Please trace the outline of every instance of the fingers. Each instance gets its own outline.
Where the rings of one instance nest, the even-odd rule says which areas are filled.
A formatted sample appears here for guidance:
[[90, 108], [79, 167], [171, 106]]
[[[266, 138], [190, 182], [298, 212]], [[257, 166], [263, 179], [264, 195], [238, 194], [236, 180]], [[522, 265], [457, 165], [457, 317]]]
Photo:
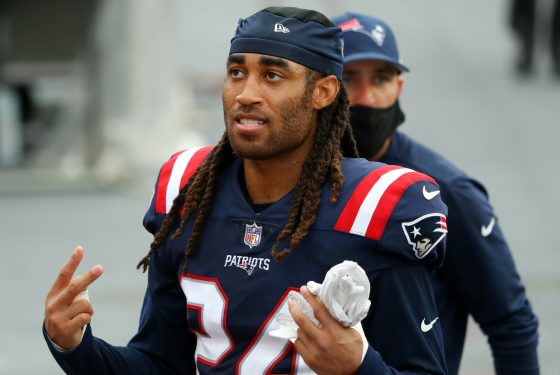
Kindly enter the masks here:
[[294, 345], [296, 345], [296, 350], [299, 346], [298, 352], [301, 350], [305, 350], [305, 344], [309, 345], [313, 343], [319, 342], [322, 334], [322, 330], [332, 324], [337, 324], [323, 304], [316, 296], [312, 295], [306, 286], [300, 288], [300, 292], [306, 300], [312, 306], [314, 316], [319, 322], [320, 326], [318, 326], [310, 319], [304, 313], [293, 301], [288, 300], [288, 308], [294, 321], [299, 328], [298, 331], [298, 339]]
[[77, 296], [78, 296], [92, 283], [100, 277], [103, 272], [103, 268], [100, 264], [95, 266], [85, 273], [73, 279], [73, 277], [84, 256], [84, 251], [81, 246], [77, 246], [67, 262], [62, 268], [60, 272], [47, 295], [47, 304], [65, 305], [67, 306], [71, 304]]
[[73, 349], [77, 347], [82, 340], [84, 326], [85, 326], [91, 322], [92, 316], [89, 312], [85, 312], [79, 314], [68, 320], [45, 320], [45, 327], [47, 334], [51, 341], [55, 343], [62, 348], [67, 349]]
[[332, 323], [336, 321], [329, 312], [319, 298], [315, 296], [310, 292], [306, 286], [302, 286], [300, 289], [300, 292], [313, 309], [315, 318], [319, 321], [322, 326], [325, 326]]
[[70, 304], [74, 301], [76, 297], [101, 276], [103, 272], [103, 267], [100, 265], [96, 265], [89, 270], [85, 273], [77, 277], [70, 282], [64, 291], [61, 296], [61, 302], [65, 303]]
[[84, 313], [77, 315], [70, 321], [70, 325], [73, 329], [77, 329], [81, 330], [84, 326], [90, 323], [92, 318], [92, 314]]
[[73, 303], [67, 311], [68, 317], [70, 317], [69, 322], [69, 328], [72, 330], [81, 330], [83, 326], [90, 323], [94, 312], [92, 305], [88, 302], [84, 300], [80, 300], [80, 301]]
[[316, 296], [318, 295], [321, 289], [322, 285], [314, 281], [308, 281], [306, 286], [311, 293]]
[[65, 313], [68, 317], [71, 320], [75, 318], [77, 316], [84, 313], [89, 315], [93, 315], [94, 311], [92, 306], [91, 303], [85, 300], [78, 300], [71, 304], [68, 308]]
[[83, 258], [84, 252], [82, 246], [77, 246], [72, 253], [67, 263], [63, 266], [53, 284], [48, 294], [55, 294], [59, 292], [69, 284], [74, 274], [80, 263]]
[[318, 328], [305, 314], [297, 305], [294, 301], [288, 299], [288, 308], [291, 315], [294, 321], [299, 328], [305, 332], [308, 332]]
[[298, 326], [297, 333], [297, 337], [293, 343], [297, 352], [304, 356], [309, 352], [309, 349], [305, 343], [309, 341], [307, 331], [315, 329], [319, 329], [292, 300], [288, 300], [288, 308], [291, 315], [295, 322]]
[[92, 305], [88, 302], [84, 300], [80, 300], [76, 302], [74, 302], [63, 314], [67, 317], [61, 321], [66, 322], [66, 329], [72, 332], [79, 330], [85, 325], [91, 322], [92, 317], [94, 313]]
[[300, 338], [300, 336], [304, 336], [300, 329], [298, 329], [298, 336], [293, 343], [294, 346], [296, 351], [304, 358], [305, 358], [309, 355], [311, 348], [309, 348], [306, 344], [307, 340], [305, 339]]
[[363, 344], [360, 335], [353, 329], [344, 327], [332, 316], [319, 298], [311, 294], [306, 286], [300, 288], [300, 293], [311, 306], [315, 317], [321, 325], [317, 326], [305, 314], [294, 301], [288, 299], [288, 308], [294, 321], [298, 325], [297, 338], [293, 344], [296, 350], [311, 369], [319, 374], [349, 374], [354, 373], [361, 363], [362, 349]]
[[45, 315], [44, 324], [47, 334], [51, 340], [61, 347], [67, 349], [75, 348], [81, 342], [82, 336], [82, 327], [91, 322], [93, 312], [93, 308], [89, 301], [82, 299], [74, 302], [68, 306], [64, 306], [56, 302], [47, 304], [45, 311]]
[[51, 288], [47, 296], [45, 303], [45, 316], [44, 325], [50, 339], [62, 348], [74, 348], [81, 342], [82, 336], [82, 327], [90, 322], [93, 314], [93, 308], [89, 301], [85, 295], [79, 295], [90, 285], [102, 275], [104, 268], [100, 265], [96, 265], [83, 274], [76, 277], [74, 275], [83, 258], [84, 254], [83, 248], [78, 245], [67, 262], [62, 268]]

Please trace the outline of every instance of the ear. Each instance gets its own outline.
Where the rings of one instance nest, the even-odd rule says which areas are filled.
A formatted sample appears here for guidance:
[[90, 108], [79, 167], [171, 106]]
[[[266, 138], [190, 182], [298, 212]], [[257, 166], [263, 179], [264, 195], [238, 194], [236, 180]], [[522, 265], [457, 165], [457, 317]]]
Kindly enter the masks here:
[[339, 82], [335, 75], [330, 75], [320, 79], [316, 81], [313, 93], [313, 107], [316, 111], [326, 107], [332, 103], [336, 97], [339, 91]]
[[401, 75], [398, 76], [398, 97], [400, 97], [402, 90], [404, 82], [404, 78], [401, 73]]

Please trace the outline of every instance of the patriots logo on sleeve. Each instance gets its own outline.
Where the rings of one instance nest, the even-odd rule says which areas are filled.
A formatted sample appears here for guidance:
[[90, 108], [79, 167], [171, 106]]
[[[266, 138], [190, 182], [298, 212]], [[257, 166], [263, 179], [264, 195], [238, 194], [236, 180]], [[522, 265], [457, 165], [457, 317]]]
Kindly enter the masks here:
[[448, 231], [447, 232], [446, 216], [440, 213], [430, 213], [410, 222], [405, 222], [401, 224], [408, 243], [410, 244], [417, 258], [421, 259], [428, 255], [435, 246], [444, 238]]

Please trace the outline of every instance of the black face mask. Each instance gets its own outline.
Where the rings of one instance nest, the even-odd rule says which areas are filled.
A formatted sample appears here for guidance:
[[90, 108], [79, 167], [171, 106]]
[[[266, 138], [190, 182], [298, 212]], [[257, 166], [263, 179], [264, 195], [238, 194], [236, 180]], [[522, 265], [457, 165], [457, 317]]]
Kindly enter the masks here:
[[380, 109], [359, 105], [350, 107], [350, 121], [360, 157], [370, 160], [381, 150], [387, 138], [391, 136], [399, 125], [404, 122], [405, 116], [400, 107], [398, 99], [391, 107]]

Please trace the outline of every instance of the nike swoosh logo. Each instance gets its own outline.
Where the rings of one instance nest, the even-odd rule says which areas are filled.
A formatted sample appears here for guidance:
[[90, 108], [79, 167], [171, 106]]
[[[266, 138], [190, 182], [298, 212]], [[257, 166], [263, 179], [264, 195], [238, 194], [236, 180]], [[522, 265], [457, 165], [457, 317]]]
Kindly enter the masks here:
[[421, 324], [421, 328], [422, 332], [426, 333], [426, 332], [430, 331], [435, 323], [439, 318], [440, 317], [437, 317], [428, 324], [425, 323], [425, 319], [422, 320]]
[[486, 237], [490, 235], [492, 231], [495, 224], [495, 219], [493, 216], [487, 226], [482, 225], [481, 228], [481, 235], [484, 237]]
[[423, 190], [422, 190], [424, 198], [428, 200], [430, 200], [437, 196], [440, 192], [441, 191], [437, 190], [430, 192], [427, 191], [425, 186], [423, 186]]

